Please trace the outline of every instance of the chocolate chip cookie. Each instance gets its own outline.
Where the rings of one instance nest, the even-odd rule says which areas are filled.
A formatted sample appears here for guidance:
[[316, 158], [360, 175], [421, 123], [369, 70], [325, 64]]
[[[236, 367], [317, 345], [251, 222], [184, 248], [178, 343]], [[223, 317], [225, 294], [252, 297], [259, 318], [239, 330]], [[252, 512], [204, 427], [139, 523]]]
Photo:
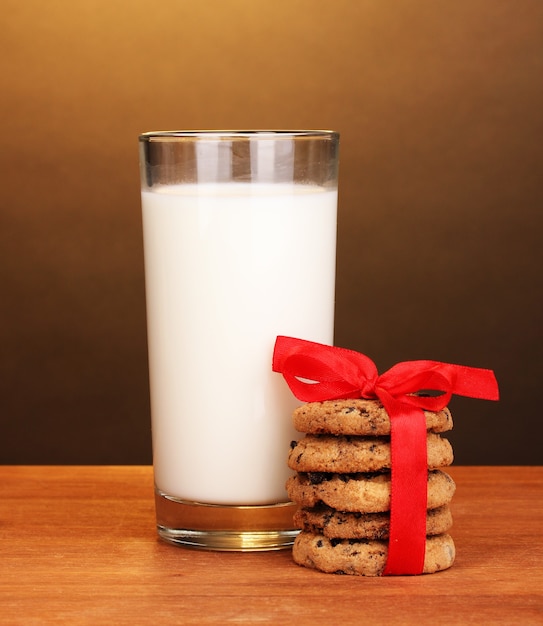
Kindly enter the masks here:
[[[293, 548], [293, 559], [297, 564], [329, 573], [365, 576], [380, 576], [385, 568], [389, 544], [385, 541], [361, 539], [330, 539], [320, 534], [303, 530], [295, 540]], [[453, 540], [448, 533], [427, 537], [423, 570], [425, 574], [437, 572], [449, 568], [453, 564], [455, 556], [455, 548]]]
[[[319, 472], [298, 473], [287, 480], [286, 487], [289, 499], [303, 507], [313, 507], [319, 504], [323, 503], [339, 511], [368, 513], [390, 511], [391, 477], [390, 473], [362, 473], [346, 474]], [[445, 472], [441, 470], [432, 470], [428, 472], [427, 508], [434, 508], [450, 503], [456, 487], [452, 478]]]
[[[299, 472], [321, 472], [344, 473], [369, 472], [387, 470], [391, 468], [391, 462], [390, 437], [378, 437], [342, 435], [320, 435], [308, 434], [299, 441], [292, 442], [288, 460], [289, 468]], [[435, 433], [427, 433], [427, 464], [429, 469], [434, 469], [450, 465], [453, 460], [453, 453], [452, 448], [448, 440]]]
[[[346, 400], [334, 400], [304, 404], [295, 410], [293, 414], [293, 425], [300, 432], [315, 434], [324, 434], [357, 435], [375, 436], [390, 435], [390, 419], [380, 400], [358, 399], [348, 399]], [[453, 426], [452, 415], [447, 407], [437, 412], [424, 411], [427, 430], [437, 433], [445, 432], [451, 430]]]
[[[324, 505], [318, 505], [311, 508], [299, 508], [294, 516], [294, 524], [303, 530], [323, 535], [330, 539], [361, 539], [384, 540], [389, 539], [390, 512], [376, 513], [367, 513], [339, 511]], [[452, 516], [448, 504], [443, 506], [428, 510], [426, 518], [426, 535], [430, 536], [445, 533], [452, 527]]]

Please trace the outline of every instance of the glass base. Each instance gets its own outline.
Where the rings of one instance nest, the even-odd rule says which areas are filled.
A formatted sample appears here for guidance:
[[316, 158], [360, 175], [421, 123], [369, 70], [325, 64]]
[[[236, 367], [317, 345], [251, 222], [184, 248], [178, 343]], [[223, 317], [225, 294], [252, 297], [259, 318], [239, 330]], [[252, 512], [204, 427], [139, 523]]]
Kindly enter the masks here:
[[169, 496], [156, 489], [155, 496], [157, 530], [159, 537], [169, 543], [191, 548], [224, 551], [264, 551], [285, 549], [291, 547], [300, 530], [293, 526], [293, 516], [297, 507], [293, 502], [288, 502], [271, 505], [241, 506], [218, 505], [189, 502]]

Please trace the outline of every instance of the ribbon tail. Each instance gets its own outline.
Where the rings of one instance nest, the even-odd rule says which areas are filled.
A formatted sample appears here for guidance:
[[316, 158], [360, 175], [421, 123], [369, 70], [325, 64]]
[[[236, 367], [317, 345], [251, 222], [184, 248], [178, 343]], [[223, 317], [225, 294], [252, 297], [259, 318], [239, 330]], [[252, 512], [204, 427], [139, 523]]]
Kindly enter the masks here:
[[449, 365], [448, 367], [455, 372], [455, 381], [452, 389], [452, 393], [463, 396], [478, 399], [483, 399], [496, 401], [499, 400], [499, 390], [497, 381], [493, 370], [456, 365]]
[[380, 397], [391, 419], [391, 495], [389, 545], [386, 565], [383, 575], [415, 575], [423, 573], [426, 541], [427, 486], [428, 479], [426, 422], [423, 411], [417, 407], [405, 406], [387, 394], [379, 393]]

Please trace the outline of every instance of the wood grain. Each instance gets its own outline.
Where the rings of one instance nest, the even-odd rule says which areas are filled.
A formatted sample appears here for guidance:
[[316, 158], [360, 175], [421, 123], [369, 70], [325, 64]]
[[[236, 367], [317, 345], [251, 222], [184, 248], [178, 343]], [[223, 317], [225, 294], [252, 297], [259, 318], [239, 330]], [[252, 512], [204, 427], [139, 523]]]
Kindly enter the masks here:
[[451, 532], [457, 547], [457, 561], [451, 569], [435, 575], [412, 577], [364, 578], [323, 574], [295, 566], [288, 551], [264, 553], [224, 553], [187, 550], [162, 543], [155, 537], [152, 474], [151, 467], [76, 467], [0, 466], [0, 624], [275, 624], [399, 624], [543, 624], [543, 467], [454, 467], [449, 470], [459, 486], [453, 501], [454, 526]]

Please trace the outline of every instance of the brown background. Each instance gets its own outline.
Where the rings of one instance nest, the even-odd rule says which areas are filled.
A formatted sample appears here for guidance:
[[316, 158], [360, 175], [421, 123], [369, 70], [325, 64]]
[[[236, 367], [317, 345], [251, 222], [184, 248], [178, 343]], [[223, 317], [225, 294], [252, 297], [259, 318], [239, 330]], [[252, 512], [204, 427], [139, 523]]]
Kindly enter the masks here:
[[0, 46], [1, 179], [0, 194], [0, 404], [1, 408], [0, 463], [147, 463], [151, 460], [146, 350], [143, 268], [136, 137], [142, 131], [178, 128], [333, 128], [342, 134], [336, 330], [336, 344], [366, 352], [382, 371], [400, 360], [426, 358], [494, 369], [502, 387], [500, 403], [455, 398], [452, 407], [457, 421], [452, 438], [458, 463], [532, 464], [541, 462], [542, 295], [543, 3], [538, 0], [387, 0], [164, 0], [160, 2], [88, 0], [3, 0]]

